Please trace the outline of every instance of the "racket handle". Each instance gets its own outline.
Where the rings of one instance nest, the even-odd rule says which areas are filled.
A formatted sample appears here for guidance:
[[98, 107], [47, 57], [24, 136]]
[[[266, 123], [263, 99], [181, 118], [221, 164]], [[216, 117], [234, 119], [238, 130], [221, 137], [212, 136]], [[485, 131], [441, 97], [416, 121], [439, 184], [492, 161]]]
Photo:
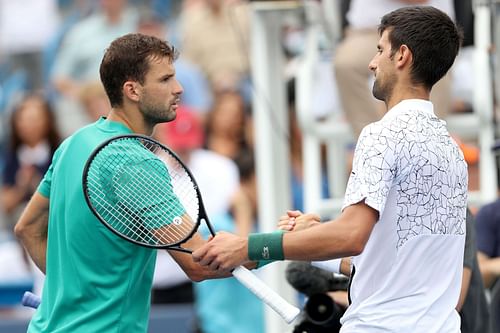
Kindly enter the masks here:
[[238, 266], [232, 273], [235, 278], [275, 311], [288, 323], [290, 323], [300, 314], [300, 309], [294, 306], [288, 302], [261, 280], [253, 273], [243, 266]]
[[28, 291], [26, 291], [23, 296], [22, 301], [22, 305], [37, 309], [40, 304], [41, 300], [40, 297]]

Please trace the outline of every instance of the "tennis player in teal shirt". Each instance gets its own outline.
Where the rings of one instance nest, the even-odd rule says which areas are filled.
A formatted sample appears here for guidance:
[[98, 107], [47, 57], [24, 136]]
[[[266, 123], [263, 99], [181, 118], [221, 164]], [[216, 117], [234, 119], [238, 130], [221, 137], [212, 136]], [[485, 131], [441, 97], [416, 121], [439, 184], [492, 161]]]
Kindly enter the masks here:
[[[77, 333], [101, 332], [112, 333], [146, 333], [150, 306], [150, 294], [156, 254], [155, 250], [135, 245], [118, 237], [97, 220], [88, 207], [84, 198], [82, 180], [84, 166], [92, 151], [105, 140], [116, 135], [132, 133], [151, 135], [155, 124], [174, 120], [183, 90], [175, 77], [174, 61], [177, 56], [176, 50], [166, 42], [154, 37], [138, 34], [128, 34], [113, 41], [105, 52], [100, 68], [100, 76], [112, 107], [107, 117], [81, 129], [64, 141], [54, 155], [51, 165], [15, 227], [16, 234], [35, 263], [46, 275], [41, 304], [33, 316], [28, 329], [29, 333], [47, 332], [56, 333], [66, 332]], [[180, 252], [172, 251], [171, 255], [193, 281], [229, 276], [210, 271], [193, 262], [191, 256]], [[195, 249], [205, 242], [198, 233], [186, 243], [186, 247]]]

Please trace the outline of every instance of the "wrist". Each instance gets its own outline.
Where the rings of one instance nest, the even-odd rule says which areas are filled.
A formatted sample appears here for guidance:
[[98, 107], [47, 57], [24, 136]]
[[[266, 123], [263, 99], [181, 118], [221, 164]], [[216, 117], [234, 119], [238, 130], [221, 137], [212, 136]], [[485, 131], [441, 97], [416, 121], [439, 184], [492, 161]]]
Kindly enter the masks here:
[[283, 237], [283, 231], [275, 231], [277, 232], [267, 233], [250, 234], [248, 238], [248, 258], [255, 261], [268, 260], [272, 261], [277, 260], [284, 260], [284, 255], [282, 243]]

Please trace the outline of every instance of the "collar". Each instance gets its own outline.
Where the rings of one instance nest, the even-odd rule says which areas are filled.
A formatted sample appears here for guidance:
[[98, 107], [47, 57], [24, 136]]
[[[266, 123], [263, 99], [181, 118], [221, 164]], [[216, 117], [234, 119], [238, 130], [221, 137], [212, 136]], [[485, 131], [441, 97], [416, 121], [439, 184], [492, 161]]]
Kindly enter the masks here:
[[432, 117], [436, 117], [433, 106], [432, 102], [427, 100], [419, 99], [407, 99], [403, 100], [390, 109], [383, 118], [391, 118], [399, 114], [404, 113], [410, 111], [417, 111], [425, 113]]
[[100, 117], [97, 122], [97, 125], [101, 130], [109, 132], [117, 132], [132, 133], [132, 130], [122, 123], [110, 120], [105, 117]]

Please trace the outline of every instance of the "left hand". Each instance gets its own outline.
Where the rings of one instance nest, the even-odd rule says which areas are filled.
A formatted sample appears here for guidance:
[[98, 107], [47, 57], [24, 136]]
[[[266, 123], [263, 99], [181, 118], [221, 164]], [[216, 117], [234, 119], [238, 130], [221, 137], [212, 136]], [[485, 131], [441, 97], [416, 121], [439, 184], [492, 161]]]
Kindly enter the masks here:
[[242, 237], [226, 232], [219, 232], [216, 236], [204, 245], [192, 253], [193, 260], [203, 266], [207, 266], [209, 269], [219, 271], [230, 271], [248, 261], [248, 241], [246, 237]]

